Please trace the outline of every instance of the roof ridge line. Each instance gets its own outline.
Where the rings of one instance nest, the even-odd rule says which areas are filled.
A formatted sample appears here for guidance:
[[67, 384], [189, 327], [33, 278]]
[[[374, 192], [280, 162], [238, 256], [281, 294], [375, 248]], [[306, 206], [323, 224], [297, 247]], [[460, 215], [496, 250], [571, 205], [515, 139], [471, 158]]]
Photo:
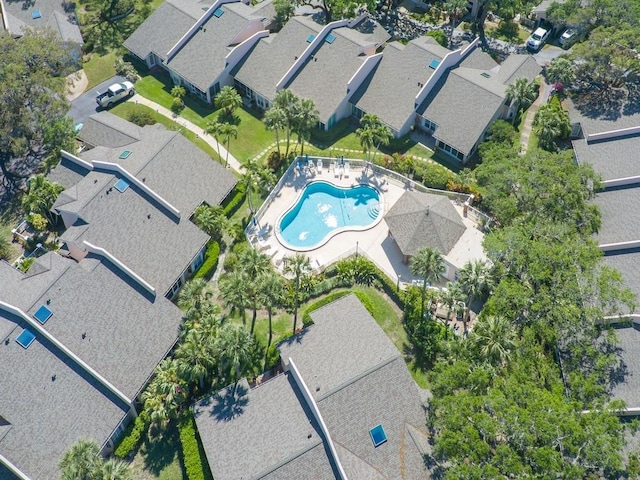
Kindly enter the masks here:
[[317, 442], [302, 449], [292, 454], [273, 466], [261, 471], [249, 479], [251, 480], [258, 480], [273, 472], [300, 457], [314, 448], [320, 445], [324, 445], [322, 439], [318, 436]]

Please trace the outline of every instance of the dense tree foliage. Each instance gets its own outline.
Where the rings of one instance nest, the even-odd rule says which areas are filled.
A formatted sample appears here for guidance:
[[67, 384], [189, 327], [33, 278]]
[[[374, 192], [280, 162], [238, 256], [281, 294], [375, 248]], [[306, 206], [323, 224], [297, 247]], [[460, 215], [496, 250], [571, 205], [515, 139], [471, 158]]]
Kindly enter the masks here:
[[8, 34], [0, 34], [0, 50], [2, 54], [0, 65], [0, 155], [0, 196], [10, 193], [46, 160], [56, 159], [61, 148], [71, 149], [73, 144], [73, 124], [67, 116], [69, 105], [64, 96], [66, 87], [65, 76], [70, 71], [71, 55], [54, 33], [29, 31], [22, 37], [16, 40]]
[[363, 7], [371, 11], [372, 11], [376, 3], [372, 0], [361, 1], [347, 0], [322, 0], [318, 1], [314, 0], [293, 0], [294, 5], [299, 6], [309, 6], [315, 9], [322, 11], [324, 15], [324, 19], [325, 23], [329, 23], [335, 20], [339, 20], [345, 18], [355, 18], [359, 9]]

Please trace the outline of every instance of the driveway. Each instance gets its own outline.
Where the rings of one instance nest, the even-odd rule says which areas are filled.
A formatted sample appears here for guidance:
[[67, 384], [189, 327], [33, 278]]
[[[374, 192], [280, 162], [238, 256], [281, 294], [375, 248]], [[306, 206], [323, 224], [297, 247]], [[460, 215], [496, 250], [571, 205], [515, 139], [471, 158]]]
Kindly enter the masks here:
[[73, 118], [75, 124], [82, 123], [91, 115], [99, 111], [98, 106], [95, 99], [98, 91], [102, 92], [106, 90], [111, 84], [124, 81], [126, 78], [119, 76], [115, 76], [91, 89], [86, 92], [71, 102], [71, 108], [68, 115]]
[[547, 44], [537, 53], [533, 54], [533, 56], [536, 60], [539, 65], [543, 67], [549, 64], [551, 61], [560, 56], [569, 52], [555, 45]]

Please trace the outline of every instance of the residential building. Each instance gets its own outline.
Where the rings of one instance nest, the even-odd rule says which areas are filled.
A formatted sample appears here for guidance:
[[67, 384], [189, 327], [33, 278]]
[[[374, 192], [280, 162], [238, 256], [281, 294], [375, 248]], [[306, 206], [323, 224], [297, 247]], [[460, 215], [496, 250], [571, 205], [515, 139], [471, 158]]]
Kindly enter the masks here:
[[313, 324], [278, 345], [285, 373], [252, 388], [244, 380], [196, 404], [194, 408], [198, 430], [214, 477], [218, 480], [243, 478], [268, 479], [427, 478], [428, 470], [425, 458], [430, 452], [424, 406], [429, 393], [419, 389], [411, 378], [401, 354], [356, 297], [352, 294], [311, 313]]
[[75, 155], [64, 151], [61, 163], [48, 176], [65, 187], [52, 208], [62, 219], [66, 229], [60, 238], [71, 256], [79, 260], [94, 247], [104, 249], [136, 272], [162, 295], [172, 298], [187, 279], [203, 263], [205, 250], [209, 237], [189, 219], [200, 204], [216, 205], [222, 202], [238, 181], [236, 177], [177, 132], [168, 130], [158, 124], [141, 128], [105, 112], [101, 112], [90, 117], [78, 135], [90, 144], [105, 144]]

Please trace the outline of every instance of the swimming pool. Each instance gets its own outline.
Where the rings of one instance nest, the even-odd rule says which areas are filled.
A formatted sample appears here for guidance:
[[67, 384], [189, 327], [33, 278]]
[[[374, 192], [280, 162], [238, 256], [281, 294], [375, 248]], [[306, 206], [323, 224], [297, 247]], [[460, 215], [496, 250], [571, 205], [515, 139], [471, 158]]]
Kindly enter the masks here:
[[316, 181], [308, 184], [304, 189], [294, 205], [278, 219], [276, 233], [281, 243], [288, 248], [300, 251], [312, 250], [322, 245], [335, 235], [345, 231], [355, 231], [369, 229], [380, 221], [382, 217], [382, 207], [381, 196], [375, 188], [365, 185], [343, 188], [324, 181]]

